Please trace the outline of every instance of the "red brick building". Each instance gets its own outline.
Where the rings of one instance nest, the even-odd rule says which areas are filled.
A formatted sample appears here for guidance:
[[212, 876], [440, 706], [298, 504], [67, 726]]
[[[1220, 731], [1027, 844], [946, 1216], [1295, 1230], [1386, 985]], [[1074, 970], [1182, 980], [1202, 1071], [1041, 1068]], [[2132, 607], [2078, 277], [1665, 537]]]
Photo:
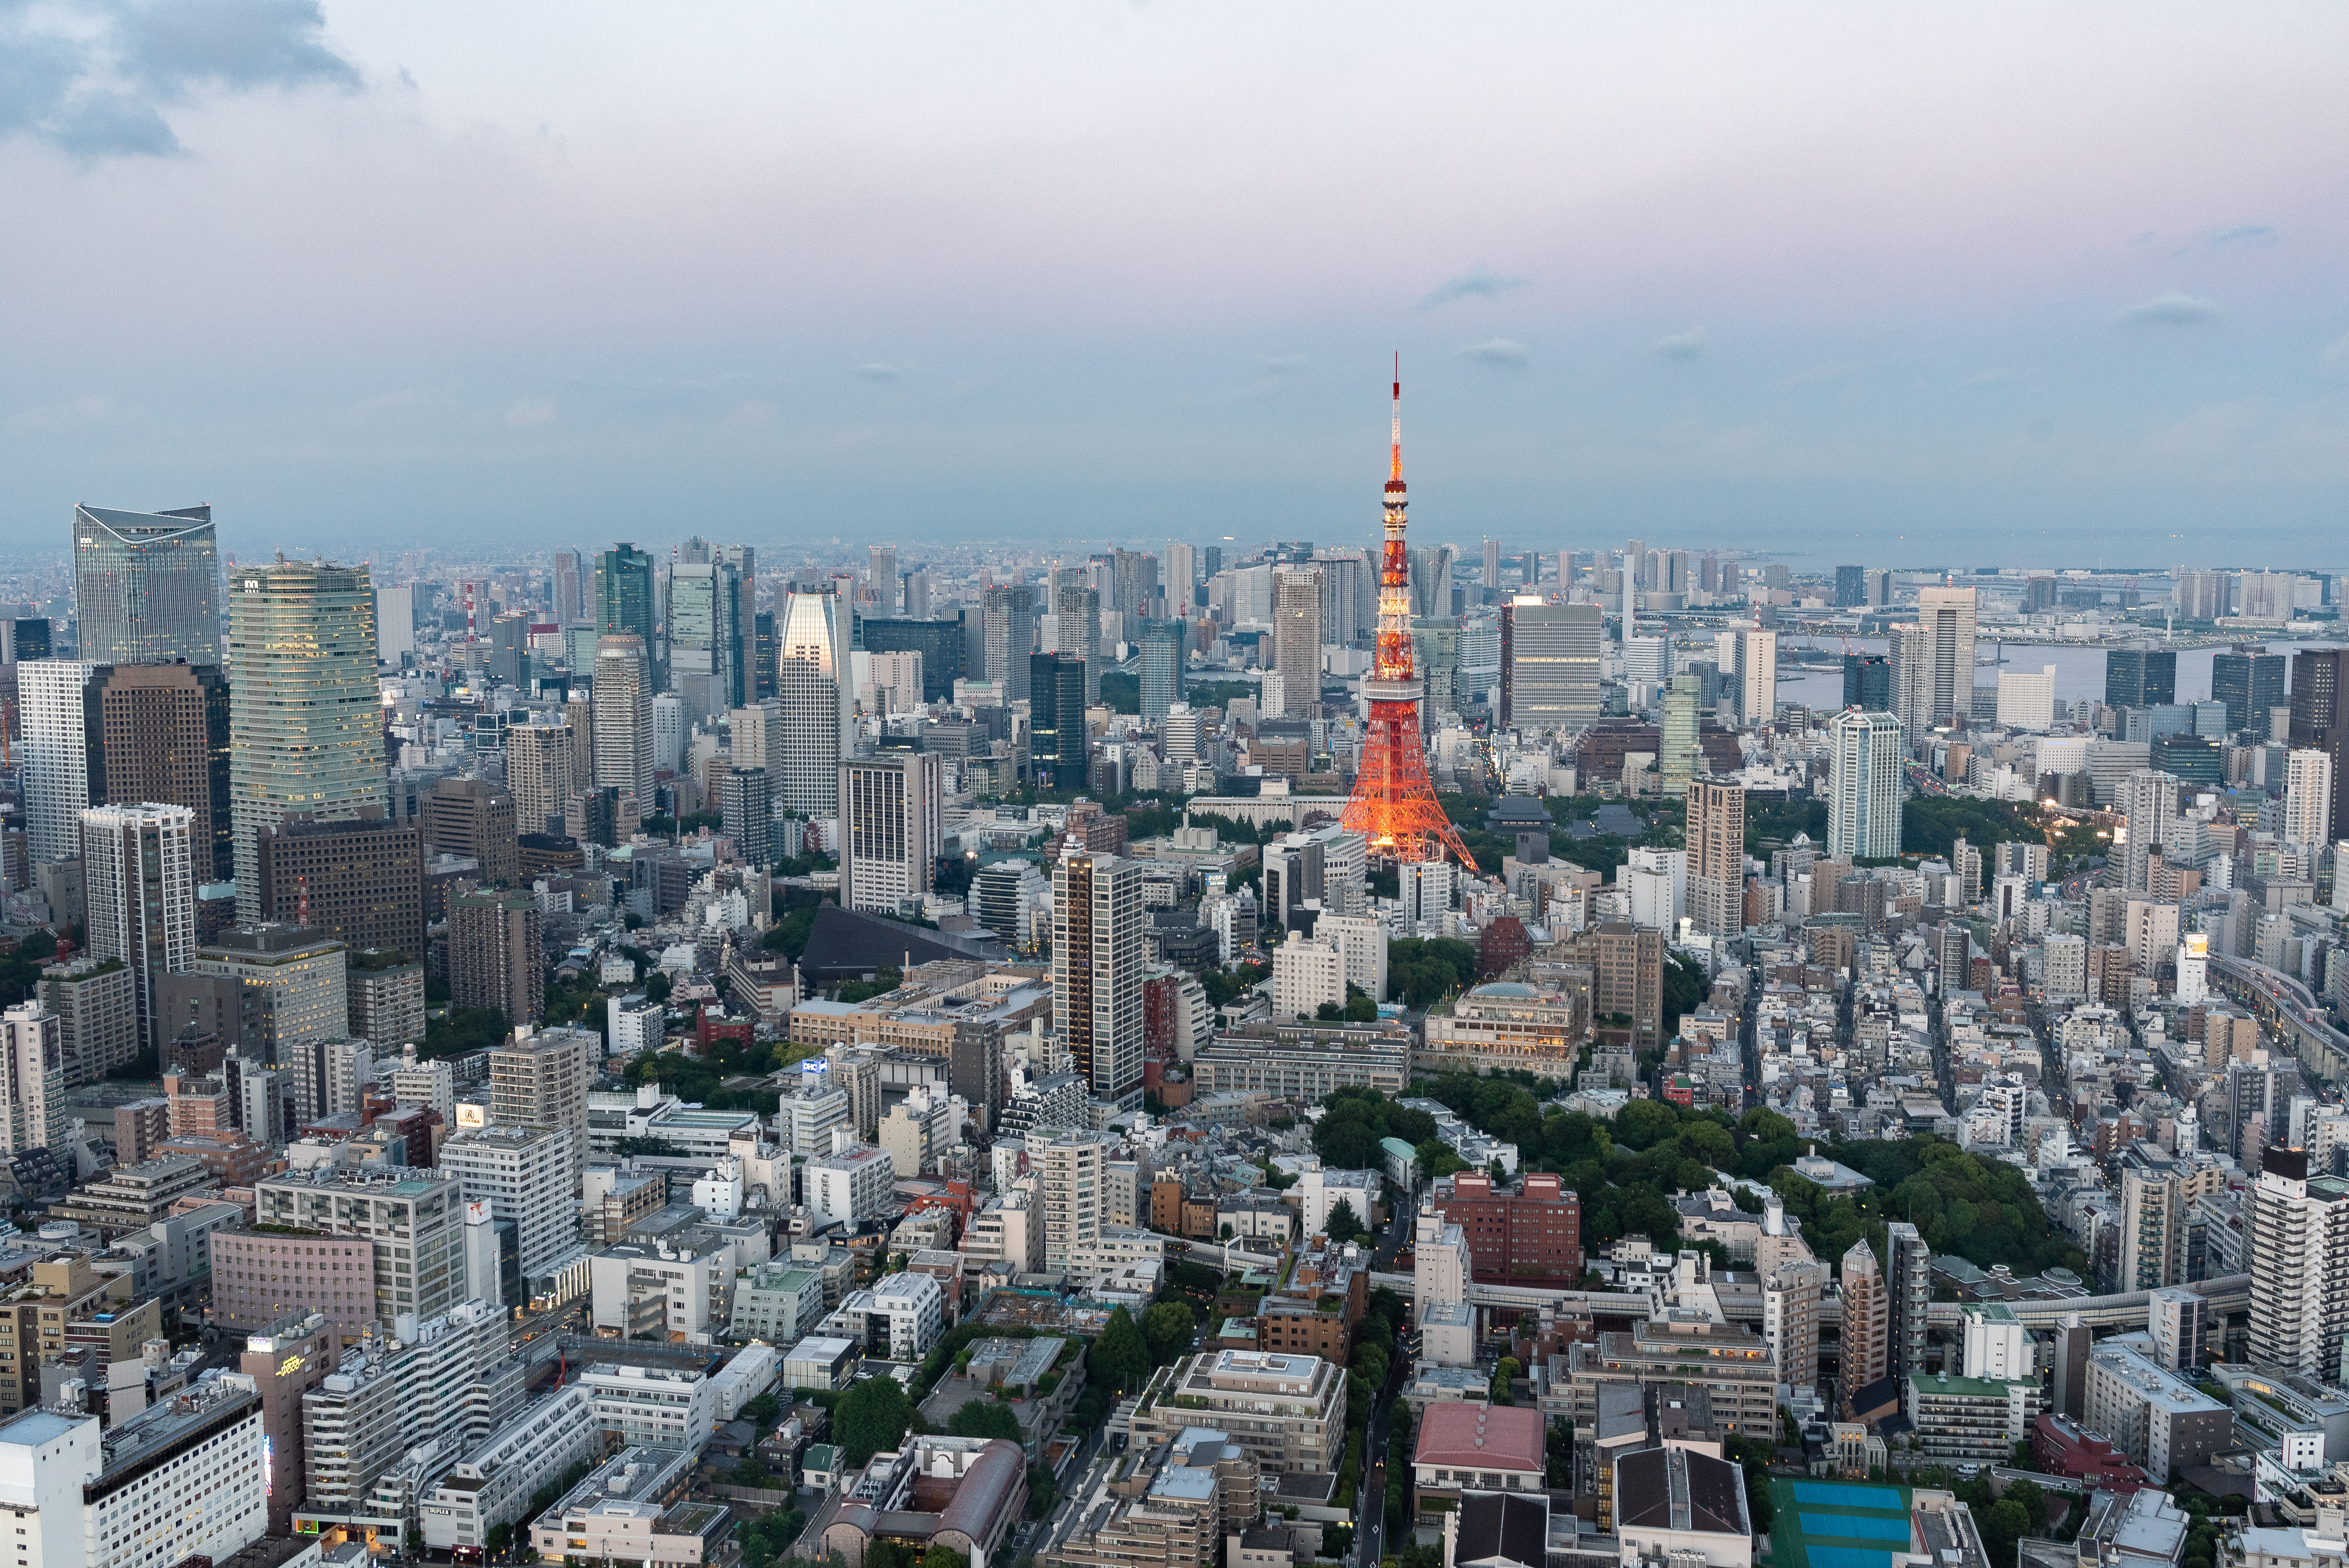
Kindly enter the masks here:
[[1585, 1272], [1578, 1194], [1565, 1189], [1557, 1174], [1528, 1173], [1512, 1188], [1485, 1175], [1463, 1171], [1434, 1182], [1433, 1206], [1448, 1222], [1460, 1224], [1469, 1249], [1474, 1280], [1481, 1283], [1536, 1284], [1554, 1288], [1578, 1288]]
[[2035, 1418], [2031, 1441], [2034, 1460], [2043, 1471], [2090, 1482], [2091, 1486], [2128, 1493], [2153, 1483], [2150, 1477], [2109, 1440], [2085, 1429], [2070, 1418], [2044, 1412]]

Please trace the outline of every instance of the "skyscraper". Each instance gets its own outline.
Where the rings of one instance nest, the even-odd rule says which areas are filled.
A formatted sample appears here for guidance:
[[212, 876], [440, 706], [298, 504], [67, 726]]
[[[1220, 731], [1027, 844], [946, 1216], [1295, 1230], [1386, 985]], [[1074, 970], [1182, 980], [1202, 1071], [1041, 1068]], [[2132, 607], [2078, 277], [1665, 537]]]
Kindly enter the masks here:
[[788, 593], [783, 610], [778, 672], [783, 767], [781, 776], [770, 780], [773, 795], [793, 814], [812, 818], [833, 815], [838, 811], [838, 770], [841, 760], [854, 752], [853, 695], [849, 683], [848, 607], [836, 593], [818, 592]]
[[1171, 615], [1178, 619], [1195, 619], [1194, 589], [1198, 581], [1197, 553], [1194, 546], [1180, 542], [1168, 544], [1163, 553], [1164, 584]]
[[1082, 574], [1071, 569], [1056, 573], [1051, 589], [1052, 610], [1058, 627], [1058, 652], [1083, 662], [1084, 702], [1089, 706], [1100, 701], [1100, 676], [1102, 665], [1098, 592], [1078, 580]]
[[1604, 631], [1602, 608], [1596, 604], [1520, 603], [1512, 608], [1509, 648], [1506, 655], [1511, 723], [1528, 732], [1556, 732], [1587, 725], [1599, 716]]
[[2349, 1338], [2349, 1181], [2327, 1175], [2311, 1175], [2308, 1152], [2302, 1148], [2271, 1145], [2259, 1150], [2260, 1174], [2245, 1198], [2243, 1255], [2251, 1274], [2249, 1344], [2253, 1363], [2328, 1381], [2339, 1376], [2344, 1338]]
[[878, 615], [892, 616], [897, 613], [899, 601], [895, 547], [885, 545], [868, 546], [868, 583]]
[[1319, 698], [1321, 647], [1321, 576], [1317, 569], [1302, 567], [1276, 569], [1273, 586], [1274, 659], [1270, 667], [1281, 673], [1286, 712], [1301, 716]]
[[1890, 1309], [1883, 1273], [1869, 1244], [1863, 1237], [1849, 1248], [1839, 1264], [1842, 1306], [1840, 1382], [1846, 1416], [1855, 1414], [1854, 1395], [1887, 1376], [1890, 1355]]
[[1929, 1249], [1913, 1223], [1893, 1222], [1887, 1224], [1885, 1277], [1889, 1313], [1889, 1374], [1905, 1384], [1910, 1377], [1922, 1378], [1926, 1369], [1927, 1333], [1931, 1294]]
[[79, 661], [40, 659], [19, 663], [16, 667], [26, 835], [33, 863], [47, 864], [72, 859], [79, 853], [79, 815], [90, 800], [85, 692], [93, 666]]
[[753, 617], [752, 652], [752, 677], [749, 685], [750, 701], [754, 702], [774, 697], [777, 694], [779, 644], [776, 614], [771, 610], [756, 612]]
[[1700, 758], [1698, 747], [1701, 677], [1692, 674], [1672, 676], [1662, 699], [1659, 762], [1663, 795], [1676, 799], [1686, 797]]
[[1482, 599], [1485, 603], [1497, 603], [1500, 592], [1500, 566], [1501, 553], [1499, 542], [1487, 537], [1483, 542], [1482, 580]]
[[723, 831], [735, 841], [737, 853], [749, 865], [761, 868], [772, 865], [776, 858], [772, 828], [771, 777], [762, 766], [730, 767], [719, 779], [718, 793]]
[[1004, 707], [1030, 698], [1028, 658], [1035, 645], [1033, 592], [1028, 585], [996, 584], [987, 587], [982, 593], [984, 678], [996, 686]]
[[2175, 700], [2177, 655], [2174, 650], [2158, 650], [2139, 645], [2107, 651], [2105, 697], [2106, 706], [2137, 707], [2171, 705]]
[[1830, 768], [1828, 855], [1837, 858], [1889, 858], [1899, 854], [1904, 756], [1901, 725], [1891, 714], [1846, 710], [1829, 722]]
[[1918, 619], [1915, 624], [1894, 628], [1895, 707], [1902, 735], [1912, 746], [1970, 708], [1974, 669], [1976, 592], [1973, 588], [1930, 587], [1920, 590]]
[[426, 954], [423, 831], [414, 817], [395, 821], [378, 813], [371, 818], [320, 823], [294, 820], [263, 827], [256, 836], [263, 920], [316, 928], [355, 951], [394, 950], [419, 962]]
[[95, 665], [84, 691], [88, 794], [91, 804], [157, 803], [187, 806], [195, 815], [195, 872], [198, 882], [225, 882], [234, 876], [230, 798], [231, 696], [228, 682], [217, 665]]
[[1082, 789], [1086, 785], [1089, 744], [1084, 696], [1087, 665], [1067, 654], [1036, 654], [1029, 655], [1030, 706], [1030, 766], [1039, 788], [1059, 790]]
[[2149, 858], [2168, 841], [2170, 826], [2177, 817], [2178, 779], [2159, 769], [2138, 769], [2122, 779], [2115, 791], [2114, 807], [2127, 821], [2127, 841], [2123, 856], [2123, 888], [2132, 892], [2144, 892], [2149, 884]]
[[1857, 607], [1866, 604], [1865, 568], [1856, 565], [1838, 565], [1836, 569], [1835, 604], [1838, 607]]
[[[2284, 843], [2303, 846], [2313, 851], [2329, 841], [2333, 795], [2333, 757], [2323, 750], [2309, 747], [2288, 751], [2282, 834]], [[2336, 878], [2340, 877], [2344, 868], [2336, 868]]]
[[231, 804], [240, 921], [260, 919], [259, 870], [254, 841], [260, 827], [298, 813], [316, 820], [348, 819], [388, 805], [380, 696], [376, 676], [374, 607], [367, 567], [280, 560], [240, 570], [230, 593]]
[[532, 893], [483, 892], [462, 894], [450, 901], [448, 911], [450, 1000], [453, 1006], [495, 1008], [515, 1025], [535, 1024], [544, 1014], [544, 960], [541, 913]]
[[1147, 618], [1142, 624], [1139, 646], [1139, 710], [1144, 725], [1158, 726], [1174, 705], [1183, 700], [1185, 659], [1184, 623], [1174, 619]]
[[907, 901], [919, 901], [933, 886], [933, 868], [943, 849], [941, 759], [936, 753], [891, 750], [843, 761], [840, 768], [841, 829], [840, 897], [843, 907], [897, 914]]
[[513, 797], [517, 831], [522, 834], [560, 832], [565, 804], [574, 791], [575, 737], [568, 721], [532, 722], [512, 726], [505, 732], [505, 781]]
[[1690, 911], [1700, 931], [1717, 935], [1733, 934], [1744, 930], [1744, 790], [1739, 786], [1695, 780], [1688, 788], [1686, 816]]
[[188, 808], [175, 804], [93, 806], [80, 814], [88, 951], [95, 959], [121, 961], [130, 971], [142, 1045], [159, 1054], [176, 1026], [157, 1004], [162, 975], [187, 971], [196, 953], [194, 817]]
[[1871, 711], [1893, 712], [1894, 696], [1893, 670], [1886, 656], [1847, 652], [1843, 660], [1843, 707]]
[[1143, 1025], [1142, 983], [1144, 962], [1140, 869], [1137, 863], [1109, 855], [1080, 851], [1065, 854], [1055, 868], [1053, 923], [1054, 1017], [1068, 1044], [1077, 1074], [1088, 1083], [1092, 1099], [1123, 1109], [1140, 1106], [1143, 1078]]
[[2329, 757], [2333, 790], [2324, 840], [2349, 837], [2349, 649], [2330, 648], [2298, 652], [2294, 654], [2290, 704], [2290, 746], [2318, 749]]
[[89, 663], [146, 664], [184, 661], [191, 665], [216, 665], [221, 662], [218, 564], [214, 531], [209, 505], [151, 514], [77, 506], [74, 517], [75, 592], [80, 655]]
[[2286, 656], [2265, 652], [2259, 645], [2243, 645], [2214, 655], [2211, 681], [2211, 698], [2226, 705], [2228, 728], [2231, 733], [2250, 729], [2265, 736], [2270, 710], [2286, 705]]
[[63, 1111], [66, 1074], [63, 1068], [60, 1018], [34, 999], [0, 1013], [0, 1156], [13, 1156], [52, 1146], [52, 1137], [65, 1134]]
[[668, 685], [683, 700], [691, 717], [698, 721], [732, 709], [746, 701], [744, 584], [737, 568], [722, 561], [680, 562], [670, 569], [667, 621]]
[[604, 634], [632, 634], [640, 638], [648, 651], [653, 645], [657, 615], [652, 557], [625, 542], [598, 556], [595, 568], [594, 618], [597, 631]]
[[605, 634], [599, 636], [595, 674], [591, 686], [595, 782], [599, 787], [615, 787], [636, 799], [641, 810], [650, 812], [654, 799], [655, 767], [651, 695], [652, 676], [645, 639], [632, 634]]

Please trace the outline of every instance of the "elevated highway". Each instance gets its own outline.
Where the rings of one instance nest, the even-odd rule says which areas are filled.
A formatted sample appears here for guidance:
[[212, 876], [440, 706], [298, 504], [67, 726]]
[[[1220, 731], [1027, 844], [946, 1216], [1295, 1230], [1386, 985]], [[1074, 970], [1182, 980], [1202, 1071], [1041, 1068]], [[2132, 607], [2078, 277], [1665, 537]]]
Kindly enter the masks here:
[[2213, 954], [2208, 959], [2212, 985], [2246, 1005], [2263, 1024], [2291, 1039], [2299, 1059], [2310, 1075], [2325, 1083], [2339, 1084], [2349, 1072], [2349, 1034], [2333, 1026], [2317, 997], [2298, 978], [2248, 959]]

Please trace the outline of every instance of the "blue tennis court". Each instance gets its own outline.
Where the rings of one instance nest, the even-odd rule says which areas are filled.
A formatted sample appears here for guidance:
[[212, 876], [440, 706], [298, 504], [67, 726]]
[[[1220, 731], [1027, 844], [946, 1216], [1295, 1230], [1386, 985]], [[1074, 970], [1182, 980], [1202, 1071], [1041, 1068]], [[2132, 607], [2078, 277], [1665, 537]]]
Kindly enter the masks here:
[[1910, 1525], [1907, 1519], [1877, 1518], [1855, 1514], [1826, 1514], [1804, 1512], [1799, 1515], [1800, 1524], [1806, 1536], [1900, 1542], [1904, 1544], [1910, 1539]]
[[1797, 1502], [1908, 1511], [1899, 1491], [1896, 1489], [1823, 1481], [1795, 1481], [1791, 1484]]
[[1889, 1568], [1890, 1553], [1885, 1551], [1857, 1548], [1806, 1546], [1804, 1553], [1812, 1568]]

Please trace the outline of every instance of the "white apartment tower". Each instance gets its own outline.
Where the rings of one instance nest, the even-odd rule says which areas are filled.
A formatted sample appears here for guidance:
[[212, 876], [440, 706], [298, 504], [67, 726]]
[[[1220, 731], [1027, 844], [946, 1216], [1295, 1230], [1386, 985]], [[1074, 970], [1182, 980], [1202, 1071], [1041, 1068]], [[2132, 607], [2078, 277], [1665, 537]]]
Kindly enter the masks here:
[[171, 1030], [157, 1002], [162, 975], [187, 972], [196, 954], [194, 812], [182, 805], [140, 804], [93, 807], [81, 813], [88, 952], [95, 960], [121, 960], [132, 975], [141, 1040], [159, 1055]]
[[2326, 1381], [2341, 1378], [2344, 1340], [2349, 1340], [2349, 1182], [2328, 1177], [2310, 1178], [2306, 1150], [2278, 1145], [2261, 1150], [2261, 1170], [2245, 1205], [2244, 1256], [2251, 1271], [2250, 1350], [2252, 1362]]
[[1918, 620], [1913, 625], [1895, 628], [1893, 642], [1896, 710], [1904, 734], [1913, 744], [1970, 708], [1973, 678], [1977, 591], [1970, 587], [1928, 587], [1920, 590]]
[[78, 817], [89, 803], [84, 693], [93, 665], [78, 661], [42, 659], [20, 662], [16, 667], [23, 758], [22, 775], [28, 847], [35, 865], [67, 861], [80, 853]]
[[1037, 1170], [1043, 1216], [1044, 1267], [1048, 1273], [1068, 1270], [1078, 1249], [1099, 1242], [1104, 1220], [1108, 1142], [1102, 1135], [1088, 1131], [1062, 1131], [1040, 1146], [1030, 1141], [1030, 1164]]
[[0, 1104], [0, 1154], [13, 1155], [48, 1146], [53, 1132], [61, 1136], [65, 1083], [60, 1018], [33, 999], [0, 1013], [0, 1093], [5, 1093], [5, 1104]]
[[1839, 713], [1829, 722], [1830, 797], [1827, 853], [1834, 858], [1888, 858], [1899, 854], [1904, 756], [1901, 724], [1892, 714], [1855, 710]]
[[644, 638], [634, 634], [607, 634], [600, 636], [592, 686], [592, 731], [595, 758], [594, 777], [596, 788], [615, 787], [637, 799], [639, 810], [649, 813], [654, 799], [655, 755], [651, 704], [652, 671]]

